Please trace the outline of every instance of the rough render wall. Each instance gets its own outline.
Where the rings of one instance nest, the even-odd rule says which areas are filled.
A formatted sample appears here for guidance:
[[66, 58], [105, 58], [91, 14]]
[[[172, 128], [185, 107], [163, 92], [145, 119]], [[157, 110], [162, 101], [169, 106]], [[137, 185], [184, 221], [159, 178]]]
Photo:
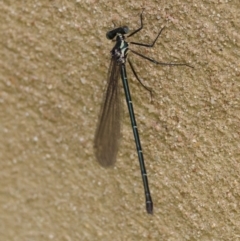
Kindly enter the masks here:
[[[6, 1], [0, 1], [0, 184], [0, 228], [1, 240], [210, 240], [238, 240], [240, 236], [239, 209], [239, 149], [240, 109], [239, 105], [240, 65], [240, 10], [240, 1], [186, 1], [56, 1]], [[115, 25], [127, 25], [132, 29], [139, 27], [139, 16], [144, 6], [144, 30], [132, 39], [150, 44], [162, 26], [166, 27], [154, 49], [135, 47], [137, 51], [161, 61], [187, 62], [195, 66], [194, 70], [184, 67], [166, 67], [156, 66], [133, 55], [129, 56], [145, 84], [155, 90], [152, 103], [148, 94], [139, 84], [128, 67], [128, 74], [154, 205], [154, 216], [146, 215], [138, 161], [126, 106], [122, 126], [122, 139], [116, 167], [109, 169], [101, 168], [95, 160], [92, 144], [109, 64], [109, 52], [114, 44], [105, 38], [105, 33]]]

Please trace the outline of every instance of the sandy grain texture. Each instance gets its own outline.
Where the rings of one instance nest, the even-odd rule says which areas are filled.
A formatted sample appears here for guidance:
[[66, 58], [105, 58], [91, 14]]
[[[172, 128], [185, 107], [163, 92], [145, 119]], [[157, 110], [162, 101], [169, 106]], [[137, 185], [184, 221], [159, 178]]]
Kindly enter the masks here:
[[[0, 215], [0, 236], [3, 241], [90, 240], [166, 240], [170, 241], [193, 240], [240, 240], [240, 179], [240, 143], [240, 0], [215, 0], [123, 1], [95, 0], [55, 1], [20, 1], [2, 0], [0, 4]], [[135, 56], [129, 56], [145, 84], [154, 89], [154, 96], [152, 104], [147, 92], [140, 86], [129, 69], [128, 73], [132, 95], [154, 203], [154, 216], [146, 215], [142, 184], [134, 141], [125, 102], [125, 113], [122, 126], [122, 139], [117, 162], [114, 168], [104, 170], [96, 161], [93, 153], [93, 139], [107, 74], [112, 43], [105, 38], [105, 33], [115, 25], [127, 25], [132, 29], [139, 27], [139, 16], [144, 6], [144, 30], [138, 35], [133, 37], [134, 41], [151, 43], [161, 27], [166, 27], [154, 49], [146, 49], [135, 46], [135, 50], [161, 61], [187, 62], [195, 66], [195, 70], [185, 67], [166, 67], [156, 66]]]

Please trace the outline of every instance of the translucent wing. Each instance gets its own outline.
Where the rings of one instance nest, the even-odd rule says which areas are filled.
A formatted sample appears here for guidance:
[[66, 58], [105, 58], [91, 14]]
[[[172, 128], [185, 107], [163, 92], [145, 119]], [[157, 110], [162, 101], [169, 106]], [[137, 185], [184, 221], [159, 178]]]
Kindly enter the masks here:
[[120, 139], [121, 117], [122, 107], [121, 103], [119, 83], [120, 75], [120, 66], [118, 65], [115, 57], [112, 57], [108, 73], [107, 86], [104, 98], [102, 104], [97, 127], [95, 135], [94, 143], [95, 153], [97, 160], [101, 165], [106, 167], [112, 165], [116, 162], [116, 158], [118, 150]]

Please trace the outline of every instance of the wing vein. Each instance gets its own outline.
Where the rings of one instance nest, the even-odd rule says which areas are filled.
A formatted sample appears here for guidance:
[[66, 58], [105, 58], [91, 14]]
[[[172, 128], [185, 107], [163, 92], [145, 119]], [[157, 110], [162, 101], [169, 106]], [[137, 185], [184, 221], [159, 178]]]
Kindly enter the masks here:
[[120, 65], [116, 62], [116, 57], [112, 57], [108, 72], [107, 86], [105, 92], [98, 121], [98, 123], [95, 135], [94, 144], [95, 153], [97, 160], [101, 165], [106, 167], [111, 166], [116, 162], [116, 158], [118, 150], [120, 140], [121, 118], [122, 107], [120, 95], [119, 81], [120, 77]]

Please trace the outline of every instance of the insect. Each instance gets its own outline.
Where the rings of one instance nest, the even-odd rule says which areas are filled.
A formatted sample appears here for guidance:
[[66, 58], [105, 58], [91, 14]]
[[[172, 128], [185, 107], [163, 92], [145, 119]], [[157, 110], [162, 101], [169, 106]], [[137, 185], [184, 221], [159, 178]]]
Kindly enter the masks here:
[[111, 60], [108, 72], [107, 81], [107, 87], [102, 104], [94, 141], [95, 154], [98, 162], [105, 167], [112, 166], [116, 161], [117, 154], [119, 145], [122, 109], [121, 104], [119, 82], [120, 77], [121, 77], [124, 90], [132, 127], [134, 137], [139, 161], [145, 195], [147, 213], [153, 214], [153, 203], [150, 192], [143, 154], [133, 108], [126, 70], [126, 62], [127, 60], [136, 78], [144, 88], [151, 92], [150, 88], [146, 87], [139, 78], [129, 58], [127, 58], [128, 51], [130, 51], [134, 54], [139, 56], [157, 65], [172, 66], [187, 66], [193, 68], [193, 67], [185, 63], [168, 63], [160, 62], [137, 52], [129, 48], [129, 44], [152, 48], [162, 32], [164, 28], [162, 28], [155, 39], [152, 44], [146, 44], [134, 42], [128, 42], [125, 40], [138, 32], [143, 28], [143, 11], [140, 15], [141, 26], [127, 36], [126, 35], [129, 31], [128, 27], [126, 26], [119, 27], [107, 32], [106, 37], [110, 40], [115, 40], [116, 44], [111, 51]]

